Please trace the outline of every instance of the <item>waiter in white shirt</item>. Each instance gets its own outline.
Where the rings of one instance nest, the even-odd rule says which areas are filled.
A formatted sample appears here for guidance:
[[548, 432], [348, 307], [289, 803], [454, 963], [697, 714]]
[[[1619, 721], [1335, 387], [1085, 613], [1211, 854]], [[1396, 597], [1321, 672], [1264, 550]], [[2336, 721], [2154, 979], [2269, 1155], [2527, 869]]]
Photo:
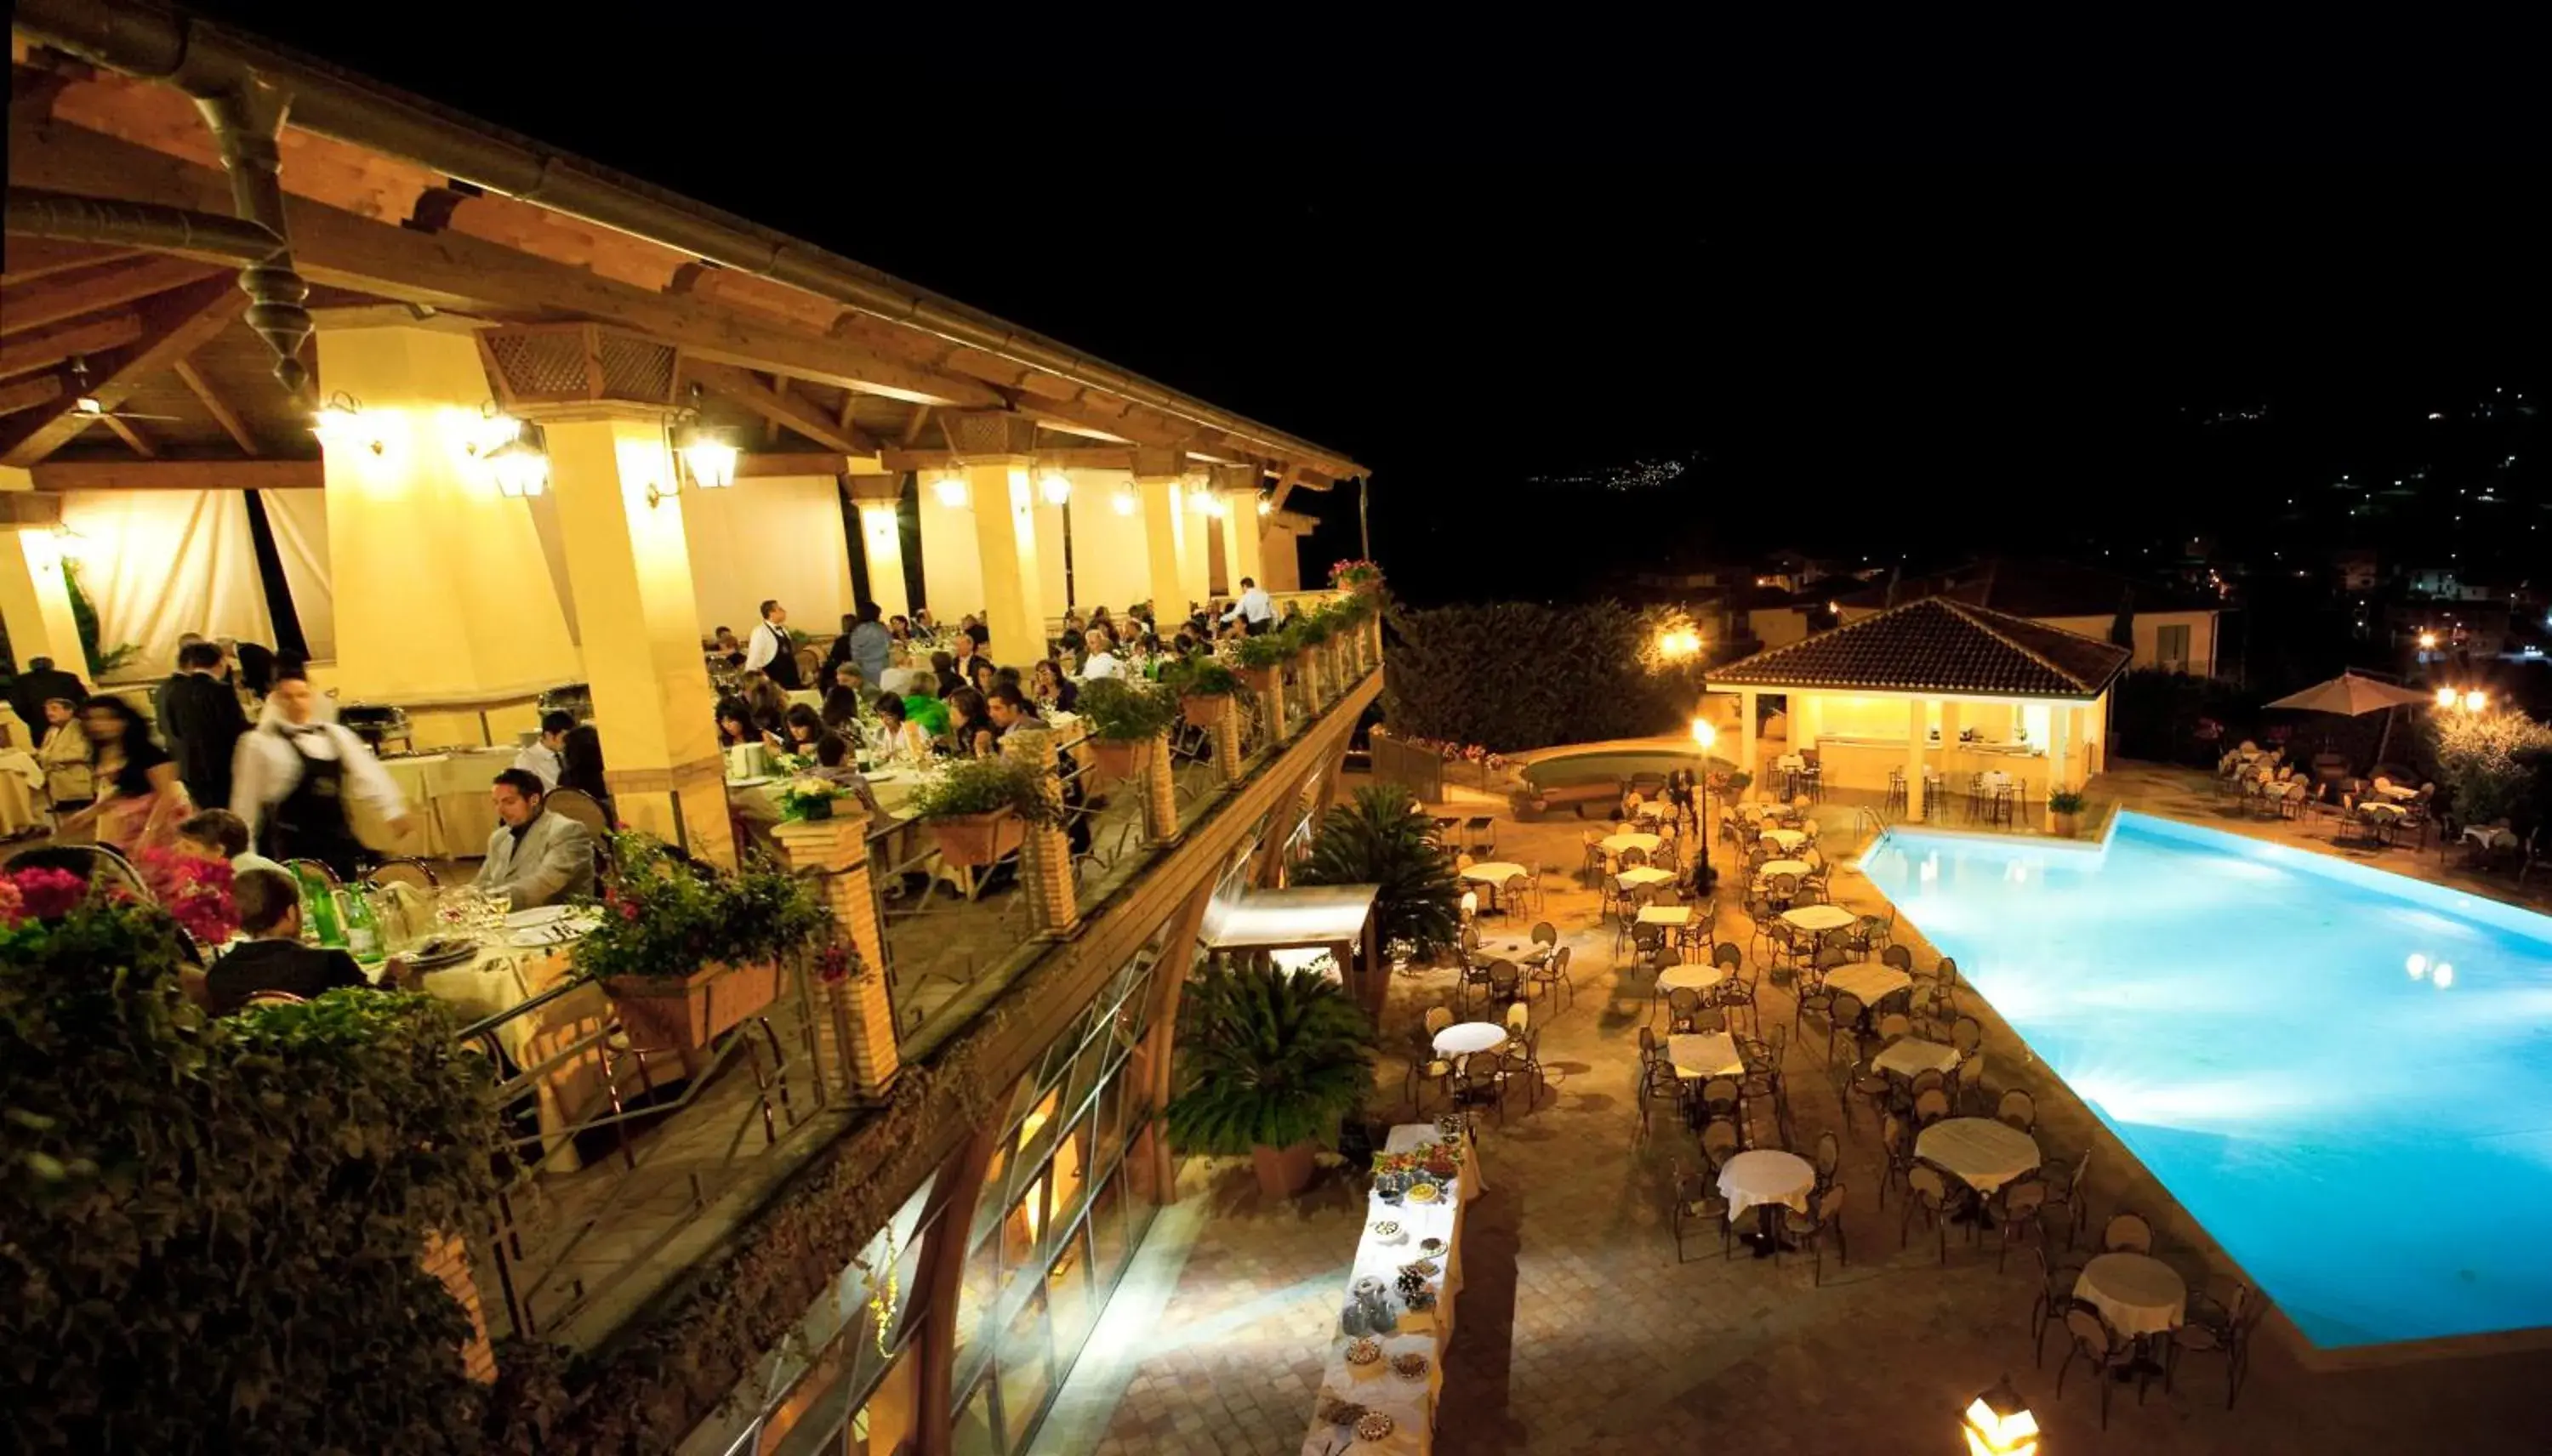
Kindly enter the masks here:
[[574, 715], [564, 710], [551, 710], [543, 715], [538, 740], [520, 750], [511, 767], [532, 773], [541, 780], [545, 791], [556, 788], [563, 767], [562, 752], [565, 738], [577, 725]]
[[763, 672], [772, 681], [789, 691], [802, 688], [795, 652], [785, 629], [787, 611], [775, 598], [761, 602], [762, 620], [753, 633], [746, 649], [745, 670]]
[[1261, 635], [1273, 629], [1275, 615], [1271, 600], [1267, 592], [1257, 586], [1252, 577], [1240, 578], [1241, 594], [1223, 616], [1222, 621], [1229, 622], [1236, 616], [1241, 619], [1244, 631], [1249, 635]]

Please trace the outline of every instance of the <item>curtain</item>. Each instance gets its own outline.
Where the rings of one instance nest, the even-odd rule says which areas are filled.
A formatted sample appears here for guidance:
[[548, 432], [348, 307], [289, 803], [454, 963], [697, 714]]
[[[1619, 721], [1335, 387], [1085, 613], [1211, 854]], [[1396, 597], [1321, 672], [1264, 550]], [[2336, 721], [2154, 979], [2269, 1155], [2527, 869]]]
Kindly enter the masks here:
[[335, 661], [333, 580], [328, 544], [326, 500], [321, 490], [270, 490], [259, 492], [277, 551], [288, 591], [312, 660]]
[[696, 607], [702, 633], [724, 624], [742, 635], [752, 630], [762, 599], [777, 599], [789, 610], [791, 627], [820, 635], [839, 631], [839, 618], [853, 609], [849, 561], [837, 483], [831, 476], [746, 478], [723, 490], [685, 489], [680, 496]]
[[140, 665], [155, 674], [167, 672], [184, 632], [270, 644], [273, 634], [258, 567], [245, 495], [237, 490], [67, 491], [62, 498], [62, 523], [84, 540], [78, 579], [97, 612], [102, 650], [130, 641], [141, 647]]

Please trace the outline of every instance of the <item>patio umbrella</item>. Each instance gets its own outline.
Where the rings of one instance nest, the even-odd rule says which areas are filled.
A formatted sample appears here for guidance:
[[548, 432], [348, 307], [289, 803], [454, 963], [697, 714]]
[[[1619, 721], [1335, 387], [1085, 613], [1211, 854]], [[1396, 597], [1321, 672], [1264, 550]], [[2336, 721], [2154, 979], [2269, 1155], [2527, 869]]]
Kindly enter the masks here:
[[[2340, 676], [2270, 702], [2267, 708], [2314, 711], [2351, 717], [2430, 701], [2427, 693], [2345, 672]], [[2388, 745], [2393, 720], [2388, 715], [2375, 758], [2381, 764]]]

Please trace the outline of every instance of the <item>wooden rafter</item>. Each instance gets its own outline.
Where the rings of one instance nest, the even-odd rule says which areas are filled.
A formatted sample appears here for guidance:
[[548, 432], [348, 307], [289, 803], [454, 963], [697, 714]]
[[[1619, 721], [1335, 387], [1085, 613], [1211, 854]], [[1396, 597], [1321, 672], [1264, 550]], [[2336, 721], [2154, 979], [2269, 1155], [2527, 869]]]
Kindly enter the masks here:
[[844, 431], [801, 397], [773, 388], [748, 370], [729, 365], [686, 359], [683, 364], [683, 377], [751, 411], [775, 427], [783, 426], [827, 449], [847, 455], [872, 455], [880, 449], [878, 443], [856, 430]]
[[138, 455], [147, 460], [157, 460], [158, 447], [133, 422], [111, 415], [97, 417], [104, 425]]
[[[248, 299], [229, 276], [216, 276], [179, 288], [151, 301], [143, 309], [145, 333], [135, 345], [121, 352], [113, 368], [93, 375], [87, 392], [109, 410], [118, 407], [144, 379], [170, 367], [238, 319], [248, 307]], [[42, 460], [79, 432], [89, 421], [68, 397], [31, 416], [31, 423], [9, 434], [5, 448], [0, 448], [0, 465], [26, 467]]]
[[0, 284], [17, 285], [59, 272], [117, 261], [139, 256], [131, 250], [104, 249], [94, 245], [13, 235], [0, 245]]
[[[767, 449], [777, 445], [782, 422], [779, 411], [765, 412], [762, 445]], [[775, 372], [768, 376], [768, 384], [773, 394], [781, 401], [787, 402], [789, 386], [788, 376]]]
[[11, 414], [47, 403], [60, 396], [64, 383], [58, 374], [46, 374], [0, 386], [0, 415]]
[[153, 461], [50, 461], [37, 464], [30, 469], [35, 487], [43, 491], [95, 490], [319, 489], [324, 485], [323, 465], [317, 460], [193, 461], [164, 459]]
[[185, 259], [156, 256], [54, 274], [26, 283], [0, 287], [0, 329], [17, 333], [115, 308], [213, 275], [219, 268]]
[[924, 404], [915, 404], [902, 431], [899, 444], [909, 449], [917, 442], [932, 413], [931, 406]]
[[260, 444], [241, 416], [216, 392], [190, 359], [180, 359], [171, 366], [178, 377], [246, 456], [255, 457], [262, 453]]
[[128, 312], [26, 332], [0, 340], [0, 379], [54, 366], [76, 356], [91, 355], [132, 344], [141, 338], [145, 326], [140, 315]]

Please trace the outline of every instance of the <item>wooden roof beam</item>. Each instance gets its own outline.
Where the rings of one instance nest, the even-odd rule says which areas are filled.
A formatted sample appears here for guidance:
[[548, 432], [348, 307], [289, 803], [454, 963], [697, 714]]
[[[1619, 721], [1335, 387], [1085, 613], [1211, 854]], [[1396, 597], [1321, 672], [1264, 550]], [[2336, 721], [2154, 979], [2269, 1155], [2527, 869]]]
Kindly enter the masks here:
[[244, 420], [214, 389], [189, 359], [180, 359], [173, 365], [173, 371], [246, 456], [255, 457], [263, 453], [259, 442]]
[[127, 312], [25, 332], [0, 341], [0, 379], [59, 365], [73, 357], [92, 355], [129, 345], [140, 339], [145, 327], [139, 314]]
[[325, 471], [319, 459], [220, 461], [162, 459], [152, 461], [46, 461], [31, 467], [32, 481], [39, 491], [97, 490], [228, 490], [322, 489]]
[[57, 398], [63, 390], [63, 379], [57, 374], [43, 374], [20, 381], [0, 386], [0, 416], [36, 407]]
[[842, 429], [809, 402], [783, 387], [774, 388], [744, 368], [686, 358], [682, 364], [682, 377], [746, 408], [774, 427], [784, 427], [814, 443], [846, 455], [874, 455], [882, 447], [857, 429]]
[[97, 245], [12, 235], [0, 247], [0, 284], [17, 285], [68, 270], [114, 262], [141, 256], [136, 251], [102, 248]]
[[162, 255], [59, 273], [27, 283], [0, 287], [0, 329], [13, 334], [111, 309], [213, 275], [218, 267], [189, 260]]
[[[146, 328], [142, 339], [121, 354], [113, 368], [92, 375], [88, 393], [109, 411], [118, 407], [146, 377], [169, 368], [242, 316], [250, 301], [230, 276], [210, 277], [156, 298], [142, 310]], [[0, 452], [0, 465], [28, 467], [52, 454], [93, 420], [76, 408], [76, 398], [66, 397], [35, 415], [32, 423], [10, 434]]]
[[157, 460], [158, 448], [134, 423], [112, 415], [96, 416], [106, 427], [144, 460]]

